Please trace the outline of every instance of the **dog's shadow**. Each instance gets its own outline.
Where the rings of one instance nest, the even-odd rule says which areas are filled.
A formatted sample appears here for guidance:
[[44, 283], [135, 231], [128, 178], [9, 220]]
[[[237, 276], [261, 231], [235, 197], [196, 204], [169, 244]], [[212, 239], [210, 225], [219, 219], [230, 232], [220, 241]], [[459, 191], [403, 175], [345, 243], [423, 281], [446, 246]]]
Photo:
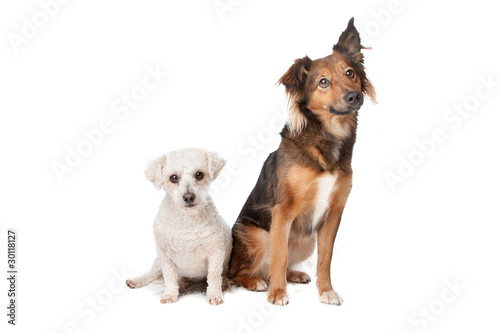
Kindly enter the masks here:
[[[184, 288], [179, 291], [179, 301], [185, 298], [191, 298], [206, 299], [206, 293], [207, 283], [205, 279], [201, 281], [191, 281], [185, 284]], [[164, 292], [164, 281], [162, 277], [141, 288], [143, 290], [147, 291], [151, 295], [156, 297], [160, 300], [161, 296]]]

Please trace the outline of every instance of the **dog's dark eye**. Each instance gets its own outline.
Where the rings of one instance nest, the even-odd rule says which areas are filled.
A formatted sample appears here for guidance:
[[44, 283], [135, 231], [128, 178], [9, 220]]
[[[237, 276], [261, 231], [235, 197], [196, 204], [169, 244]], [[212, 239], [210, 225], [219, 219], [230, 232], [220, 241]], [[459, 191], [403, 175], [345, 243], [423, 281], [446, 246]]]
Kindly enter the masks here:
[[174, 184], [179, 182], [178, 176], [176, 175], [171, 175], [169, 179], [171, 183], [175, 183]]
[[351, 79], [355, 77], [355, 75], [353, 71], [351, 70], [347, 70], [345, 74], [346, 74], [347, 77], [351, 78]]
[[204, 177], [204, 173], [202, 172], [197, 172], [195, 176], [196, 178], [196, 180], [201, 181]]
[[322, 78], [319, 82], [319, 86], [322, 88], [326, 88], [330, 85], [330, 81], [328, 79], [324, 78]]

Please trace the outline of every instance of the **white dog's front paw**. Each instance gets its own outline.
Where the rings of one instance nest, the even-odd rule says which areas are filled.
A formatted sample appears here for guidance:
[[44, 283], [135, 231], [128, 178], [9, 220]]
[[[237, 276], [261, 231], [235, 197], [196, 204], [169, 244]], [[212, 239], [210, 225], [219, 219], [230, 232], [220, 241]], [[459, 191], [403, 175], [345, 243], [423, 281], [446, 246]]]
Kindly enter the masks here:
[[339, 294], [334, 290], [330, 290], [322, 293], [320, 297], [320, 302], [327, 304], [336, 305], [340, 306], [343, 302], [343, 300]]
[[218, 305], [223, 303], [223, 298], [222, 294], [218, 295], [219, 294], [214, 294], [212, 295], [208, 295], [207, 298], [207, 302], [212, 305]]
[[173, 303], [177, 301], [178, 299], [178, 295], [172, 294], [162, 294], [161, 297], [160, 301], [162, 304], [169, 303]]

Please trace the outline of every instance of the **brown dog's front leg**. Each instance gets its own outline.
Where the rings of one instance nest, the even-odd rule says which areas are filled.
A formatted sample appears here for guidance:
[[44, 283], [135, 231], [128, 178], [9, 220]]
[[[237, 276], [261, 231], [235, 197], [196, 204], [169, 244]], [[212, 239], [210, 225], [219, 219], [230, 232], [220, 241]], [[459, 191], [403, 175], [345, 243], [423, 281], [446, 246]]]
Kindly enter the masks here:
[[334, 243], [340, 223], [342, 214], [348, 197], [350, 192], [352, 181], [352, 173], [340, 174], [336, 184], [338, 188], [332, 197], [329, 213], [325, 222], [319, 230], [317, 239], [318, 247], [317, 278], [317, 285], [320, 298], [320, 302], [328, 304], [341, 305], [343, 301], [339, 294], [332, 288], [330, 272]]
[[276, 206], [272, 212], [272, 222], [270, 232], [270, 248], [271, 252], [270, 275], [270, 285], [268, 299], [269, 303], [280, 305], [286, 305], [289, 301], [286, 289], [286, 272], [288, 261], [288, 237], [291, 225], [291, 221], [290, 217], [282, 207]]

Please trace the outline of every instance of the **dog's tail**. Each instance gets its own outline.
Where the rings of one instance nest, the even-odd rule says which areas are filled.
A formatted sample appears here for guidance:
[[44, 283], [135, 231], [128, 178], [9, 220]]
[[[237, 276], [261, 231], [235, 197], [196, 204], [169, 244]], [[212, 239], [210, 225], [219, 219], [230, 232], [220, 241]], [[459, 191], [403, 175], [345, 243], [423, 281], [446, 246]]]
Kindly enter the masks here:
[[[180, 290], [180, 295], [183, 295], [195, 293], [206, 293], [207, 288], [208, 286], [207, 279], [191, 279], [183, 277], [179, 280]], [[223, 274], [222, 287], [222, 292], [226, 291], [231, 290], [231, 286], [235, 283], [227, 276]]]

